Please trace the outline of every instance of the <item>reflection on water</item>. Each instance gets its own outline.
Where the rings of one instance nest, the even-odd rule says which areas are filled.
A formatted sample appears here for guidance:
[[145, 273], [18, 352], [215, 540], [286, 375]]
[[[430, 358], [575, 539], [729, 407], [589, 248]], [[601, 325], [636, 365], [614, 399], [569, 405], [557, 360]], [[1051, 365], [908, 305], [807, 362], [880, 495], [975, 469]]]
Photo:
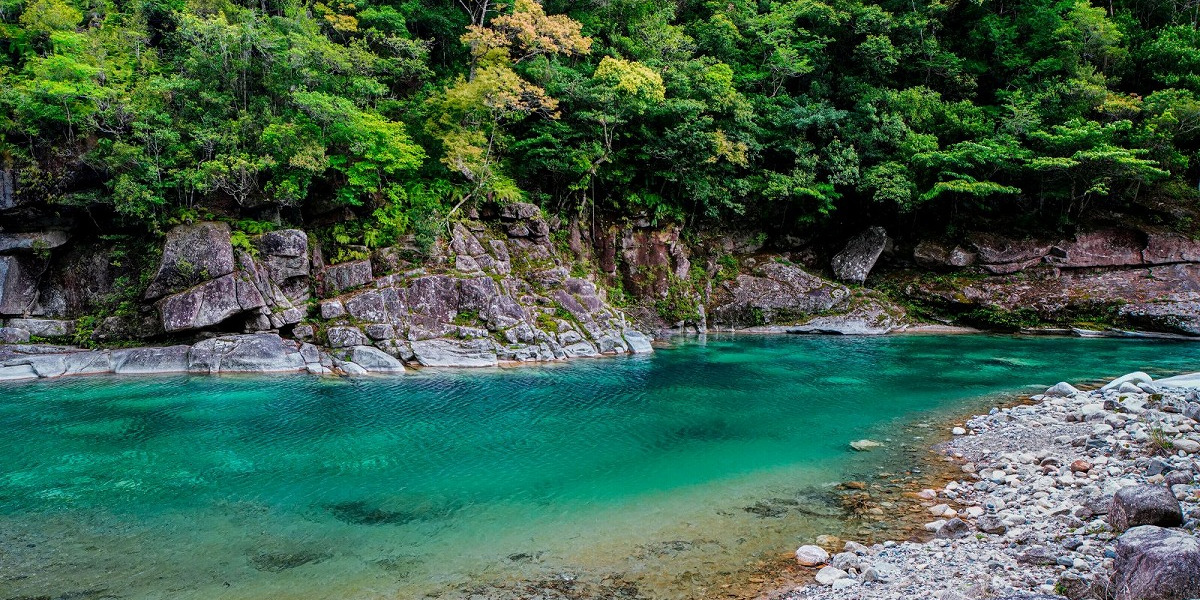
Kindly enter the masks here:
[[[0, 597], [122, 598], [223, 598], [466, 597], [479, 591], [492, 597], [520, 597], [535, 589], [546, 597], [683, 598], [711, 596], [716, 586], [769, 564], [820, 533], [871, 536], [872, 521], [847, 521], [836, 483], [852, 479], [871, 481], [872, 490], [901, 489], [895, 477], [919, 459], [929, 433], [912, 423], [982, 406], [996, 393], [1021, 391], [1027, 385], [1103, 378], [1136, 369], [1173, 373], [1195, 367], [1200, 345], [1088, 339], [902, 336], [883, 338], [711, 337], [641, 357], [576, 362], [552, 367], [462, 372], [427, 372], [395, 378], [332, 380], [309, 377], [96, 377], [0, 386], [0, 425], [8, 449], [0, 467]], [[864, 437], [889, 440], [882, 452], [848, 453], [847, 442]]]

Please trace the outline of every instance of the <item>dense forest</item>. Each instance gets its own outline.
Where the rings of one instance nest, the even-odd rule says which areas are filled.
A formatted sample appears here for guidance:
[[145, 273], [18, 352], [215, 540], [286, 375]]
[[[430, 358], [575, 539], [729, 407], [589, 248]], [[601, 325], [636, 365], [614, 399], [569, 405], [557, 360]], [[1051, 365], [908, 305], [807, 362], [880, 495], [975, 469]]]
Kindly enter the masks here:
[[953, 226], [956, 219], [1020, 215], [1056, 227], [1104, 210], [1123, 210], [1149, 200], [1187, 205], [1195, 201], [1200, 169], [1200, 0], [913, 0], [546, 0], [323, 0], [4, 0], [3, 5], [3, 161], [21, 203], [85, 212], [95, 220], [155, 231], [197, 217], [231, 220], [249, 232], [281, 220], [331, 228], [342, 242], [386, 246], [402, 235], [436, 231], [476, 202], [524, 199], [560, 215], [578, 212], [690, 225], [731, 222], [783, 234], [850, 220]]

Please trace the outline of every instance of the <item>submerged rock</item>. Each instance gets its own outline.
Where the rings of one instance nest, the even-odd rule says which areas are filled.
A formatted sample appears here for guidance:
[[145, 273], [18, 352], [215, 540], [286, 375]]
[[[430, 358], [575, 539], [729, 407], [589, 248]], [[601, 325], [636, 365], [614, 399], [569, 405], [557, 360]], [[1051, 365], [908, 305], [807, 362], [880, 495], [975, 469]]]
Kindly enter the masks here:
[[853, 450], [860, 451], [867, 451], [884, 446], [883, 444], [869, 439], [863, 439], [850, 442], [850, 446]]

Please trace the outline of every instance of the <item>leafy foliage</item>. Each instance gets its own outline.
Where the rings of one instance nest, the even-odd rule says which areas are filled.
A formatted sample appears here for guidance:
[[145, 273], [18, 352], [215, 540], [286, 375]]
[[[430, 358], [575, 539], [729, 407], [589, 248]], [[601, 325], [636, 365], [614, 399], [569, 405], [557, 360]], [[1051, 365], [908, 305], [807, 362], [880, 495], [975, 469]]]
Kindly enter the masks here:
[[347, 243], [376, 248], [412, 234], [427, 242], [469, 202], [535, 199], [558, 211], [593, 209], [660, 222], [720, 222], [733, 217], [782, 234], [848, 219], [941, 223], [980, 216], [1046, 215], [1070, 221], [1101, 207], [1118, 209], [1150, 194], [1192, 202], [1200, 177], [1200, 4], [1026, 0], [1004, 3], [873, 0], [688, 1], [616, 0], [591, 3], [527, 0], [334, 0], [85, 2], [81, 0], [14, 0], [0, 11], [4, 40], [2, 166], [15, 170], [21, 198], [108, 215], [123, 224], [157, 230], [185, 214], [210, 214], [233, 221], [263, 218], [336, 222]]

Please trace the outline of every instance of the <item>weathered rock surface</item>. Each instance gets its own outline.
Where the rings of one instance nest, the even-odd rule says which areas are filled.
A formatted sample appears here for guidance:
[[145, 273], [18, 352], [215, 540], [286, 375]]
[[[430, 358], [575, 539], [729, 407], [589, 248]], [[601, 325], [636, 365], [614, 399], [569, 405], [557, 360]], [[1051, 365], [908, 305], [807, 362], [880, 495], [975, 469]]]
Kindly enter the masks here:
[[226, 223], [204, 222], [191, 225], [180, 225], [170, 230], [167, 234], [159, 267], [144, 296], [148, 301], [196, 286], [204, 282], [216, 279], [233, 273], [235, 267], [233, 250], [230, 241], [230, 229]]
[[342, 263], [326, 267], [322, 274], [322, 290], [328, 296], [335, 295], [343, 291], [363, 286], [373, 281], [373, 276], [370, 259]]
[[489, 341], [485, 339], [456, 341], [448, 339], [431, 339], [411, 342], [411, 349], [417, 360], [422, 366], [431, 367], [493, 367], [498, 365], [498, 359], [495, 349]]
[[32, 336], [43, 338], [55, 338], [68, 337], [74, 334], [76, 322], [68, 320], [40, 319], [13, 319], [8, 321], [7, 326], [26, 330]]
[[322, 357], [315, 347], [282, 338], [274, 334], [223, 335], [190, 345], [89, 351], [71, 347], [35, 346], [11, 346], [0, 349], [0, 380], [47, 378], [75, 375], [113, 373], [120, 374], [191, 373], [253, 373], [310, 371], [319, 372]]
[[1183, 522], [1182, 512], [1178, 501], [1170, 490], [1162, 486], [1154, 485], [1140, 485], [1122, 488], [1114, 495], [1107, 519], [1114, 529], [1120, 531], [1144, 525], [1153, 525], [1163, 527], [1180, 526]]
[[0, 255], [0, 315], [26, 315], [36, 303], [39, 278], [45, 269], [45, 260], [36, 257], [7, 255]]
[[753, 275], [742, 274], [714, 289], [712, 296], [714, 305], [711, 316], [714, 323], [736, 326], [750, 326], [792, 321], [847, 306], [851, 295], [847, 287], [810, 274], [798, 266], [776, 262], [769, 262], [756, 268]]
[[163, 328], [167, 332], [172, 332], [199, 329], [218, 324], [239, 313], [266, 306], [266, 302], [262, 295], [245, 274], [241, 273], [235, 274], [231, 273], [166, 298], [159, 304]]
[[1183, 532], [1152, 526], [1133, 527], [1117, 540], [1113, 580], [1113, 591], [1115, 600], [1186, 600], [1200, 597], [1200, 542], [1193, 536]]
[[188, 371], [206, 373], [234, 372], [247, 373], [289, 372], [305, 370], [306, 361], [300, 352], [300, 346], [297, 342], [285, 340], [275, 334], [226, 335], [225, 336], [204, 340], [192, 346], [188, 354]]
[[819, 316], [810, 319], [797, 326], [785, 328], [786, 333], [812, 334], [883, 335], [903, 328], [906, 324], [903, 309], [883, 299], [868, 296], [852, 299], [849, 309]]
[[885, 230], [881, 227], [871, 227], [850, 240], [842, 251], [833, 257], [831, 265], [836, 278], [842, 281], [853, 283], [863, 283], [888, 244], [889, 239]]

